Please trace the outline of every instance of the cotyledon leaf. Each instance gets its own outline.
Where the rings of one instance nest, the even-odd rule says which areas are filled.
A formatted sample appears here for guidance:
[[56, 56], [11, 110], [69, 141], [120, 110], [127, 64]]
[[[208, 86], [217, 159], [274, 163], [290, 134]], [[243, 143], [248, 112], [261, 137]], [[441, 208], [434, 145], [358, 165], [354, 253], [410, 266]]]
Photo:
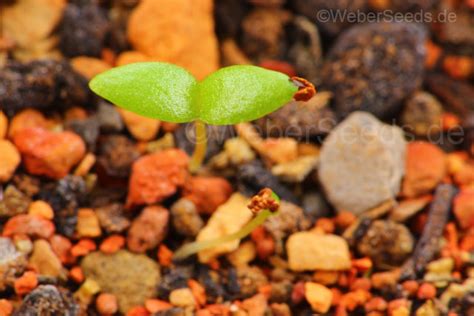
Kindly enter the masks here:
[[192, 121], [198, 118], [192, 103], [192, 92], [197, 83], [195, 78], [188, 72], [182, 68], [172, 64], [157, 62], [141, 62], [118, 67], [112, 69], [102, 73], [93, 78], [89, 84], [92, 91], [116, 105], [125, 109], [147, 117], [159, 119], [164, 121], [180, 123]]
[[212, 74], [199, 83], [194, 96], [195, 102], [198, 107], [199, 119], [207, 123], [216, 125], [233, 124], [254, 120], [274, 111], [290, 101], [298, 89], [289, 79], [288, 75], [254, 66], [240, 65], [223, 68]]

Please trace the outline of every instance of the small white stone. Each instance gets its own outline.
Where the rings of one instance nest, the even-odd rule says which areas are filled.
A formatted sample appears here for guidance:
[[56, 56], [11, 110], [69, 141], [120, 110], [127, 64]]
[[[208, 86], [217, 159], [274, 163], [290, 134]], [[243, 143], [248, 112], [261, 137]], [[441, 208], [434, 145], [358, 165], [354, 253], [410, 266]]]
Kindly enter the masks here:
[[364, 112], [354, 112], [334, 129], [327, 138], [322, 147], [318, 175], [329, 200], [337, 210], [343, 210], [359, 214], [380, 204], [385, 201], [392, 199], [398, 194], [405, 166], [406, 142], [403, 136], [403, 132], [399, 127], [387, 125], [381, 122], [371, 114]]

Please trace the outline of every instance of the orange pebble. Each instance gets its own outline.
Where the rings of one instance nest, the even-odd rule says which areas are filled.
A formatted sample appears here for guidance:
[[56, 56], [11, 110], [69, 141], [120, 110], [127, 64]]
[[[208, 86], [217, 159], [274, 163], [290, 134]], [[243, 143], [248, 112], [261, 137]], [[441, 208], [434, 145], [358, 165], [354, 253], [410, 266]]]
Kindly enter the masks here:
[[110, 315], [115, 314], [118, 310], [118, 305], [117, 298], [112, 294], [106, 293], [102, 293], [97, 297], [96, 302], [96, 307], [98, 312], [102, 315]]
[[13, 306], [10, 301], [9, 301], [5, 299], [0, 299], [0, 316], [10, 316], [13, 311]]
[[438, 61], [442, 53], [442, 49], [431, 41], [427, 41], [426, 45], [426, 49], [427, 53], [426, 55], [425, 64], [428, 69], [430, 69], [434, 68]]
[[141, 306], [131, 308], [127, 313], [126, 316], [149, 316], [150, 314], [146, 308]]
[[37, 275], [36, 273], [31, 271], [27, 271], [19, 278], [15, 280], [14, 285], [15, 292], [19, 295], [24, 295], [30, 293], [33, 289], [37, 287], [38, 283]]
[[63, 236], [56, 234], [51, 237], [49, 241], [54, 252], [58, 257], [63, 264], [69, 264], [74, 262], [75, 260], [70, 251], [72, 247], [72, 245], [69, 239]]
[[171, 265], [172, 261], [173, 252], [165, 245], [163, 244], [161, 244], [158, 249], [158, 255], [157, 253], [158, 260], [161, 266], [167, 267]]
[[76, 257], [83, 256], [87, 255], [88, 254], [92, 251], [96, 250], [96, 245], [93, 240], [89, 239], [81, 239], [78, 243], [71, 248], [71, 254]]
[[371, 259], [367, 257], [364, 258], [356, 259], [352, 260], [352, 267], [356, 269], [360, 272], [365, 272], [373, 268], [373, 263]]
[[473, 59], [469, 57], [465, 56], [446, 56], [443, 62], [443, 68], [447, 74], [453, 78], [458, 79], [466, 79], [470, 77], [473, 73], [474, 66]]
[[74, 175], [79, 176], [85, 176], [91, 169], [94, 165], [96, 161], [96, 157], [95, 155], [91, 153], [87, 153], [85, 157], [84, 157], [76, 168], [74, 172]]
[[331, 219], [327, 218], [321, 218], [316, 221], [316, 226], [317, 228], [321, 228], [325, 233], [329, 234], [333, 233], [335, 229], [335, 225], [333, 221]]
[[388, 305], [386, 301], [381, 297], [373, 297], [365, 304], [365, 308], [366, 312], [379, 311], [384, 311], [386, 310]]
[[112, 254], [123, 248], [125, 244], [125, 239], [123, 236], [119, 235], [112, 235], [108, 237], [101, 243], [99, 250], [107, 254]]
[[441, 118], [441, 122], [442, 128], [444, 131], [449, 131], [455, 128], [460, 126], [461, 122], [460, 118], [454, 114], [452, 113], [443, 113]]
[[370, 291], [371, 287], [371, 280], [368, 278], [357, 278], [351, 285], [351, 290], [356, 290], [360, 289], [361, 290]]
[[41, 200], [38, 200], [33, 202], [29, 205], [28, 212], [31, 215], [35, 215], [43, 218], [48, 220], [52, 220], [54, 217], [54, 212], [51, 206], [46, 202]]
[[162, 311], [164, 311], [173, 307], [173, 305], [165, 301], [157, 299], [149, 299], [145, 301], [145, 307], [151, 314], [156, 313]]
[[419, 288], [417, 292], [417, 297], [420, 299], [425, 299], [427, 300], [436, 297], [436, 289], [434, 285], [430, 283], [423, 283]]
[[417, 293], [419, 286], [418, 282], [414, 280], [406, 280], [408, 281], [404, 281], [402, 284], [403, 289], [411, 296], [415, 295]]
[[344, 229], [348, 227], [353, 224], [356, 220], [357, 219], [356, 216], [352, 213], [351, 212], [343, 211], [338, 214], [335, 219], [335, 223], [339, 228]]
[[83, 282], [85, 278], [82, 270], [81, 267], [77, 266], [74, 267], [73, 266], [69, 272], [69, 274], [70, 278], [76, 282], [78, 284]]
[[190, 289], [193, 295], [195, 300], [199, 306], [204, 306], [206, 302], [207, 301], [206, 296], [205, 288], [198, 282], [192, 279], [188, 280], [188, 286]]

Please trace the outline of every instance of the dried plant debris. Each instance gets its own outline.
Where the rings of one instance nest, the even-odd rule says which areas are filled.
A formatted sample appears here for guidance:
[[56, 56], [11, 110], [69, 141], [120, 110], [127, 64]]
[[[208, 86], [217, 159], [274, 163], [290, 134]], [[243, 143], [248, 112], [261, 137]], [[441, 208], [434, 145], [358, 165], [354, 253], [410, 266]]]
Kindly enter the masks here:
[[59, 33], [60, 41], [59, 45], [63, 54], [68, 57], [87, 56], [100, 56], [105, 43], [106, 36], [109, 31], [110, 27], [106, 12], [100, 7], [97, 0], [85, 1], [79, 0], [72, 1], [66, 6], [61, 24], [59, 28]]
[[0, 108], [6, 112], [11, 114], [28, 107], [34, 107], [40, 109], [50, 108], [54, 106], [61, 108], [72, 105], [82, 105], [87, 106], [91, 100], [91, 93], [87, 85], [87, 80], [74, 71], [68, 62], [64, 61], [59, 62], [51, 60], [39, 60], [28, 63], [23, 63], [12, 62], [8, 64], [0, 70]]
[[408, 278], [412, 279], [424, 271], [427, 265], [434, 257], [437, 251], [439, 251], [439, 240], [443, 233], [443, 230], [447, 222], [451, 207], [452, 202], [457, 190], [452, 184], [441, 184], [437, 187], [433, 201], [430, 206], [427, 221], [420, 239], [417, 243], [412, 257], [405, 262], [402, 268], [402, 278]]
[[421, 85], [423, 79], [425, 51], [426, 32], [421, 26], [407, 23], [387, 23], [382, 22], [370, 24], [354, 26], [339, 37], [329, 53], [322, 70], [322, 87], [334, 93], [333, 108], [339, 115], [343, 117], [356, 110], [368, 111], [380, 118], [388, 118], [399, 111], [403, 100]]

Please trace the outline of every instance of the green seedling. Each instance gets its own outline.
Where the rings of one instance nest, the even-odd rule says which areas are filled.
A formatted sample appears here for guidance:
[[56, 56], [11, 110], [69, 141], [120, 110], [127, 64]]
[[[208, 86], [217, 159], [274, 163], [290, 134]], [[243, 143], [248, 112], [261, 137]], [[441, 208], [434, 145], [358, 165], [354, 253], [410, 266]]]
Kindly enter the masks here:
[[175, 260], [181, 260], [186, 258], [203, 250], [215, 247], [225, 243], [239, 239], [239, 240], [244, 238], [248, 235], [256, 228], [265, 222], [266, 219], [277, 212], [280, 206], [280, 199], [272, 190], [265, 188], [252, 198], [248, 208], [255, 214], [254, 218], [237, 232], [216, 239], [201, 241], [197, 241], [184, 245], [175, 252], [173, 258]]
[[111, 69], [100, 74], [91, 80], [89, 86], [95, 93], [120, 107], [146, 117], [177, 123], [194, 122], [195, 126], [196, 144], [190, 164], [190, 169], [193, 173], [199, 169], [205, 156], [207, 147], [206, 124], [221, 125], [229, 125], [254, 120], [272, 112], [284, 105], [292, 99], [308, 99], [314, 92], [314, 87], [302, 78], [290, 78], [284, 74], [254, 66], [243, 65], [226, 67], [215, 72], [199, 82], [186, 70], [176, 65], [158, 62], [144, 62], [131, 64]]

